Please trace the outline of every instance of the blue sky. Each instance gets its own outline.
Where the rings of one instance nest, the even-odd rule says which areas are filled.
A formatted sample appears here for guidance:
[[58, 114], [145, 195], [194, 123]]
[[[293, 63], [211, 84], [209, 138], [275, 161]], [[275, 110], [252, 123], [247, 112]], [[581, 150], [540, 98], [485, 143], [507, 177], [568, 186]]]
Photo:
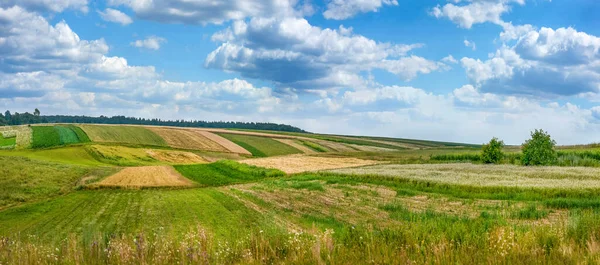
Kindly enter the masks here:
[[593, 0], [426, 0], [420, 1], [398, 0], [262, 0], [233, 1], [185, 0], [8, 0], [0, 2], [0, 108], [21, 112], [39, 108], [46, 114], [119, 115], [173, 119], [265, 121], [291, 124], [313, 132], [385, 136], [480, 143], [496, 135], [510, 144], [520, 144], [535, 127], [548, 130], [560, 144], [600, 142], [600, 17], [600, 2]]

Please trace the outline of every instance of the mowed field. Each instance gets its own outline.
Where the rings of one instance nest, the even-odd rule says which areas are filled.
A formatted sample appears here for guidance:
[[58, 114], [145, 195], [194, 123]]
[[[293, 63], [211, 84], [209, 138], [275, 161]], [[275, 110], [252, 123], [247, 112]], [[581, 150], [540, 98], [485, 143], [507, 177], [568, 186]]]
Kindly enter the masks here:
[[[15, 150], [0, 150], [0, 264], [366, 264], [567, 264], [600, 264], [600, 166], [600, 150], [584, 147], [561, 152], [559, 166], [531, 167], [515, 165], [516, 149], [498, 165], [484, 165], [476, 159], [480, 147], [448, 143], [386, 138], [266, 132], [243, 132], [220, 129], [181, 129], [132, 126], [76, 125], [43, 125], [5, 129], [15, 135]], [[40, 147], [19, 149], [18, 132], [28, 132], [31, 137], [29, 143]], [[232, 152], [232, 148], [242, 148], [253, 155]], [[224, 149], [207, 151], [214, 142]], [[185, 148], [186, 142], [198, 144], [193, 148]]]

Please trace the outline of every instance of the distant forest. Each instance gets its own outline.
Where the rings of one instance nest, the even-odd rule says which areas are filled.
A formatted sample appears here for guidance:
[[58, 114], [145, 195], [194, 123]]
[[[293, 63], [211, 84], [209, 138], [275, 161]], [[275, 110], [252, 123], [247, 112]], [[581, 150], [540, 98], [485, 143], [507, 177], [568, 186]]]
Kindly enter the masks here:
[[172, 120], [150, 119], [120, 116], [115, 116], [109, 117], [103, 116], [97, 117], [81, 116], [59, 115], [41, 115], [40, 111], [36, 108], [33, 114], [28, 112], [22, 113], [12, 113], [7, 110], [4, 114], [0, 113], [0, 126], [11, 125], [36, 124], [41, 123], [83, 123], [106, 124], [124, 124], [169, 126], [180, 127], [217, 128], [251, 129], [256, 130], [287, 131], [285, 132], [305, 132], [304, 130], [290, 125], [258, 122], [247, 122], [205, 121], [195, 120], [191, 121], [179, 120]]

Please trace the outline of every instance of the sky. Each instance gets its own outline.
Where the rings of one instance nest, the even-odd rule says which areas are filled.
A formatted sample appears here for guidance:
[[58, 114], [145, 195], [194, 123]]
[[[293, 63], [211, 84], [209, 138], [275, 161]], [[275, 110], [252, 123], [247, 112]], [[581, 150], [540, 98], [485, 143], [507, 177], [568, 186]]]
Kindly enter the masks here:
[[312, 132], [409, 138], [472, 143], [483, 143], [496, 136], [509, 144], [521, 144], [534, 129], [545, 129], [560, 144], [582, 144], [600, 141], [600, 0], [225, 0], [0, 0], [0, 109], [23, 112], [39, 108], [43, 114], [107, 116], [122, 115], [146, 118], [270, 122], [290, 124]]

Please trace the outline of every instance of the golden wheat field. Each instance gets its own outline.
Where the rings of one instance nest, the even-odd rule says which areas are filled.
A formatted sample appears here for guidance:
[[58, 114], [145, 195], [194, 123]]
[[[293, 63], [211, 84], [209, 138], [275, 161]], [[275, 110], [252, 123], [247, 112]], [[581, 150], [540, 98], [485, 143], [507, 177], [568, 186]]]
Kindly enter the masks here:
[[363, 166], [376, 164], [377, 161], [359, 159], [355, 158], [322, 157], [302, 155], [288, 155], [290, 156], [285, 156], [265, 158], [241, 160], [240, 162], [251, 165], [268, 168], [273, 168], [281, 170], [289, 174], [311, 171], [314, 171], [343, 168]]
[[142, 167], [131, 167], [125, 168], [117, 173], [108, 177], [97, 183], [93, 186], [106, 187], [124, 187], [128, 188], [151, 187], [172, 187], [193, 186], [193, 182], [182, 176], [170, 166], [146, 166]]
[[183, 129], [168, 128], [154, 127], [146, 127], [164, 139], [170, 147], [178, 148], [183, 149], [190, 149], [199, 150], [220, 152], [224, 152], [228, 151], [227, 149], [218, 143], [193, 130]]

